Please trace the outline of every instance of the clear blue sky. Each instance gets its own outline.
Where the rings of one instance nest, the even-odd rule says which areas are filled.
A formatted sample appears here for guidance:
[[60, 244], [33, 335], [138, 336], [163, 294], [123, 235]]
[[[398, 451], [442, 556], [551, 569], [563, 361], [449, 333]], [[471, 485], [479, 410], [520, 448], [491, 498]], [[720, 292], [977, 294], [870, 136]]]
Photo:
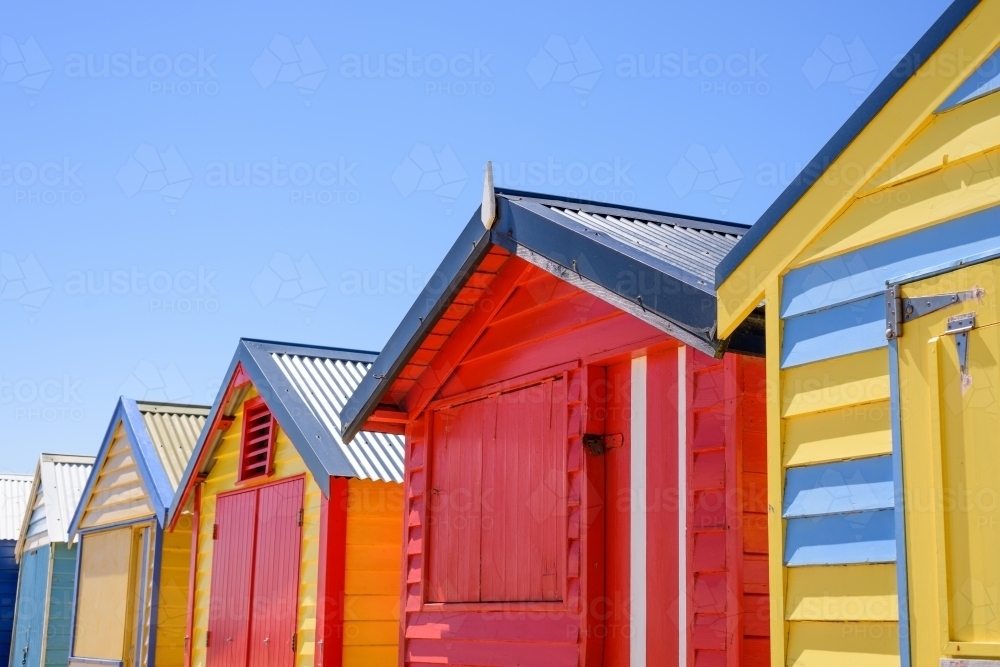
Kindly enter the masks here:
[[95, 453], [119, 395], [211, 403], [240, 336], [379, 350], [479, 202], [484, 162], [492, 159], [499, 185], [751, 223], [947, 6], [945, 0], [815, 3], [796, 2], [538, 3], [349, 3], [300, 1], [289, 3], [3, 3], [0, 102], [0, 238], [4, 277], [0, 302], [0, 471], [31, 471], [40, 451]]

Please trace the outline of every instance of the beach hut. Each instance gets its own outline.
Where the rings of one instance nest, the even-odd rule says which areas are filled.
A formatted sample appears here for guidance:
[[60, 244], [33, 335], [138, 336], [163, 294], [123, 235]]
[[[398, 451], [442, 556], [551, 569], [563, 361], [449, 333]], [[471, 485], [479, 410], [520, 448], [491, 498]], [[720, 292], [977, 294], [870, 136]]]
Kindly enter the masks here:
[[200, 667], [293, 667], [390, 666], [397, 661], [399, 564], [402, 532], [402, 441], [400, 437], [363, 433], [348, 447], [339, 436], [340, 408], [374, 361], [375, 353], [242, 339], [237, 348], [171, 510], [171, 525], [180, 525], [188, 516], [194, 524], [188, 634], [192, 639], [186, 665]]
[[189, 523], [171, 532], [164, 531], [167, 509], [207, 416], [209, 407], [135, 400], [120, 398], [70, 524], [68, 538], [79, 538], [69, 661], [71, 667], [138, 667], [175, 666], [183, 663], [191, 535]]
[[76, 567], [76, 550], [68, 538], [68, 528], [92, 468], [94, 457], [42, 453], [32, 481], [15, 553], [20, 570], [16, 603], [10, 667], [64, 667], [68, 664], [70, 629]]
[[488, 175], [483, 201], [343, 411], [345, 440], [364, 429], [406, 432], [405, 518], [401, 632], [403, 666], [438, 664], [509, 666], [763, 665], [768, 655], [762, 360], [749, 355], [763, 352], [762, 329], [752, 320], [725, 341], [716, 337], [714, 267], [747, 230], [743, 225], [510, 191], [494, 193]]
[[997, 388], [1000, 384], [997, 298], [1000, 286], [1000, 1], [954, 1], [717, 268], [719, 333], [728, 336], [764, 301], [765, 305], [768, 386], [773, 389], [767, 413], [772, 657], [772, 665], [996, 665], [1000, 654], [1000, 503], [1000, 459], [997, 455]]
[[19, 569], [15, 557], [15, 550], [25, 510], [32, 479], [30, 475], [0, 474], [0, 660], [7, 661], [10, 655], [14, 612]]

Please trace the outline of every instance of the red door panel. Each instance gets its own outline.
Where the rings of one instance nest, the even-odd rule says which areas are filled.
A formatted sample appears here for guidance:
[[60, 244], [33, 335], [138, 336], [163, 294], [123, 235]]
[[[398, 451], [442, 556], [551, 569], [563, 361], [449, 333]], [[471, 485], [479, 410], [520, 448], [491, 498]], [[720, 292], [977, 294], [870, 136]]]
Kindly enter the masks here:
[[496, 400], [495, 438], [485, 446], [483, 454], [482, 563], [481, 599], [485, 602], [506, 601], [558, 601], [562, 599], [565, 576], [566, 441], [565, 384], [561, 379], [502, 394]]
[[251, 583], [257, 493], [253, 490], [234, 494], [218, 496], [216, 508], [216, 538], [214, 543], [211, 579], [207, 667], [246, 667], [247, 630], [250, 613]]
[[429, 567], [428, 598], [429, 602], [477, 602], [480, 598], [479, 582], [481, 505], [484, 501], [481, 492], [481, 458], [486, 430], [491, 438], [496, 404], [491, 400], [480, 400], [453, 408], [440, 410], [434, 416], [431, 456], [431, 487], [429, 491]]
[[296, 631], [301, 538], [300, 511], [303, 506], [304, 480], [300, 478], [259, 488], [258, 514], [256, 529], [256, 554], [253, 571], [254, 577], [253, 610], [250, 621], [249, 652], [249, 667], [293, 667], [297, 642], [293, 637]]

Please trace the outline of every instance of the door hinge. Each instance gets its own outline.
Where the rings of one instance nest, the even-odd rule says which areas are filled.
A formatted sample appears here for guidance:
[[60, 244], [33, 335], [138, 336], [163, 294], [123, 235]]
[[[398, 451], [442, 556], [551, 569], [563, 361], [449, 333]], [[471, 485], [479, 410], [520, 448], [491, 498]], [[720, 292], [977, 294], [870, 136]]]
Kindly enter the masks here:
[[945, 335], [954, 335], [955, 341], [962, 378], [964, 387], [968, 373], [968, 355], [969, 347], [968, 334], [975, 326], [975, 313], [968, 313], [949, 318], [946, 325]]
[[303, 525], [304, 513], [304, 508], [299, 507], [301, 508], [298, 510], [297, 519], [297, 525], [301, 527]]
[[602, 435], [596, 434], [584, 434], [582, 438], [582, 444], [589, 453], [595, 456], [602, 455], [607, 449], [616, 448], [620, 448], [623, 444], [623, 436], [619, 434]]
[[291, 649], [294, 654], [297, 650], [297, 632], [293, 632], [291, 636]]
[[206, 631], [205, 642], [205, 646], [207, 649], [210, 645], [211, 633], [210, 631]]
[[900, 338], [903, 334], [902, 324], [955, 304], [974, 299], [979, 300], [985, 295], [985, 290], [978, 287], [965, 291], [946, 294], [909, 298], [901, 298], [899, 285], [890, 285], [885, 292], [886, 318], [886, 339]]
[[217, 541], [218, 537], [218, 524], [213, 524], [212, 533], [212, 539]]

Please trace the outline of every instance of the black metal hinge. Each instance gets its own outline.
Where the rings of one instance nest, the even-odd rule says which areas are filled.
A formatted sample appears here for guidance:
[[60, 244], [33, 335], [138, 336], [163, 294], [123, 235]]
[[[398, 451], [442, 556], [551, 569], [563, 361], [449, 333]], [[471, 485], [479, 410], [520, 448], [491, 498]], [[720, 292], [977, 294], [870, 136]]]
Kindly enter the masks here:
[[293, 632], [291, 638], [291, 649], [294, 654], [297, 650], [297, 632]]
[[213, 524], [212, 535], [212, 539], [217, 541], [218, 537], [218, 524]]
[[596, 434], [584, 434], [582, 438], [582, 443], [585, 449], [591, 454], [595, 456], [602, 455], [608, 449], [621, 447], [623, 444], [623, 436], [620, 434], [602, 435]]
[[945, 334], [954, 336], [962, 378], [964, 383], [968, 375], [968, 355], [969, 349], [968, 332], [975, 328], [975, 313], [968, 313], [949, 318], [947, 322]]
[[211, 631], [207, 631], [206, 633], [205, 640], [205, 646], [206, 648], [210, 646]]
[[303, 525], [304, 515], [304, 508], [300, 508], [298, 511], [297, 520], [297, 525], [301, 527]]
[[899, 285], [890, 285], [885, 292], [886, 318], [886, 339], [900, 338], [903, 334], [903, 324], [928, 314], [955, 304], [974, 299], [978, 300], [984, 296], [986, 291], [976, 286], [966, 291], [922, 297], [902, 298]]

